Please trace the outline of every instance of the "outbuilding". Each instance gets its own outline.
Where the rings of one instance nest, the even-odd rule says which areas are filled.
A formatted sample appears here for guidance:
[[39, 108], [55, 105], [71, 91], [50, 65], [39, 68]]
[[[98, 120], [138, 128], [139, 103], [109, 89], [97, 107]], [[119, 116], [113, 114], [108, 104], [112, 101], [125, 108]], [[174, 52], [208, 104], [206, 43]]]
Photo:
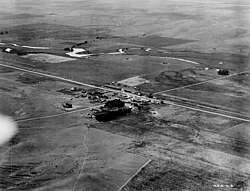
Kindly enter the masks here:
[[61, 105], [65, 108], [72, 108], [73, 107], [71, 103], [64, 103]]
[[224, 69], [220, 69], [216, 72], [220, 75], [229, 75], [230, 72], [228, 70]]

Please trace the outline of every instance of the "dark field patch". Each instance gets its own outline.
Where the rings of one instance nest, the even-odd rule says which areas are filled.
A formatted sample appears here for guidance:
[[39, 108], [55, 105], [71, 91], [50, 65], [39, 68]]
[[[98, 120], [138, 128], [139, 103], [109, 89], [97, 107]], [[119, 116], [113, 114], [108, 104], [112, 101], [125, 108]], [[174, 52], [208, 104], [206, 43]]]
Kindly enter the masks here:
[[221, 7], [215, 8], [218, 9], [229, 10], [237, 12], [247, 11], [250, 10], [250, 7], [248, 6], [234, 5], [235, 6]]
[[19, 41], [24, 41], [24, 42], [28, 40], [33, 41], [39, 39], [51, 38], [58, 39], [69, 40], [73, 40], [75, 39], [80, 40], [88, 38], [90, 36], [106, 35], [111, 31], [105, 27], [87, 28], [74, 27], [70, 26], [63, 25], [49, 24], [43, 23], [39, 23], [37, 24], [31, 24], [14, 26], [12, 27], [7, 29], [11, 35], [13, 37]]
[[199, 20], [203, 17], [200, 15], [187, 14], [179, 12], [174, 12], [170, 11], [172, 12], [165, 12], [149, 13], [148, 16], [151, 17], [161, 17], [159, 18], [163, 17], [167, 18], [171, 20], [185, 20], [189, 19], [194, 20]]
[[237, 83], [244, 85], [245, 85], [247, 86], [250, 82], [250, 75], [247, 71], [246, 73], [244, 73], [231, 77], [230, 80]]
[[164, 47], [168, 46], [181, 44], [190, 42], [194, 42], [191, 40], [179, 39], [156, 36], [140, 37], [131, 36], [133, 37], [120, 37], [120, 39], [116, 39], [117, 42], [121, 42], [131, 44], [143, 46], [154, 47], [158, 48], [160, 47]]
[[93, 124], [92, 127], [95, 128], [106, 131], [134, 138], [138, 136], [144, 136], [153, 131], [160, 128], [162, 128], [155, 125], [156, 121], [152, 118], [142, 113], [137, 113], [139, 114], [132, 113], [134, 114], [125, 117], [108, 122], [104, 123]]
[[11, 19], [9, 20], [14, 19], [27, 19], [32, 18], [45, 17], [43, 15], [29, 14], [23, 13], [25, 14], [16, 14], [7, 16], [3, 19]]
[[10, 68], [4, 67], [0, 67], [0, 74], [3, 73], [10, 73], [16, 71]]
[[37, 76], [29, 74], [22, 74], [24, 75], [19, 75], [17, 81], [20, 81], [21, 83], [28, 84], [35, 84], [40, 83], [46, 81], [54, 81], [53, 79], [39, 76]]

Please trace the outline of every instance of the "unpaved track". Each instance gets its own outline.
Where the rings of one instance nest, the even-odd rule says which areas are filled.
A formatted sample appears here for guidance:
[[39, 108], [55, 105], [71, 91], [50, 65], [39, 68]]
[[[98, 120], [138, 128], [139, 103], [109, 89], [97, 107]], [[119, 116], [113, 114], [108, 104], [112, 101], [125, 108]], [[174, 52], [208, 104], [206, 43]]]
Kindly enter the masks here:
[[148, 165], [152, 160], [150, 159], [139, 169], [138, 170], [138, 171], [125, 182], [117, 191], [121, 191], [135, 176], [140, 173], [140, 171]]
[[21, 119], [15, 121], [18, 122], [20, 122], [18, 123], [23, 122], [32, 121], [42, 119], [44, 119], [56, 117], [66, 115], [73, 113], [84, 111], [94, 108], [100, 108], [98, 107], [103, 106], [103, 104], [99, 105], [91, 107], [83, 108], [70, 111], [61, 113], [59, 114], [57, 114], [45, 116], [33, 118]]
[[87, 145], [86, 142], [89, 131], [89, 129], [87, 126], [87, 130], [85, 134], [84, 135], [83, 142], [83, 146], [85, 149], [83, 162], [81, 167], [79, 175], [78, 175], [73, 188], [72, 191], [75, 191], [75, 189], [83, 172], [85, 164], [86, 164], [86, 160], [88, 152], [88, 150], [89, 150]]
[[[121, 91], [110, 89], [93, 85], [80, 82], [73, 80], [68, 79], [57, 76], [52, 75], [34, 71], [26, 69], [20, 68], [18, 67], [0, 63], [0, 66], [10, 68], [21, 71], [38, 75], [48, 77], [59, 80], [75, 84], [100, 89], [113, 92], [121, 92]], [[238, 117], [235, 117], [230, 115], [222, 114], [217, 112], [209, 111], [202, 109], [197, 108], [183, 105], [174, 103], [172, 102], [167, 102], [168, 104], [177, 106], [193, 110], [211, 114], [225, 117], [233, 119], [240, 120], [246, 122], [250, 122], [250, 120]], [[232, 75], [226, 76], [219, 78], [213, 79], [195, 84], [189, 85], [191, 86], [206, 83], [209, 81], [213, 81], [221, 79], [229, 78], [229, 77], [237, 75], [243, 73], [250, 71], [248, 70], [249, 71], [245, 71], [238, 73], [236, 73]], [[164, 92], [169, 91], [171, 90], [166, 90], [166, 91], [157, 92], [156, 94], [164, 93]], [[140, 97], [140, 96], [133, 94], [130, 93], [130, 95]], [[184, 87], [180, 87], [180, 88], [184, 88], [188, 86], [182, 86]], [[172, 90], [174, 89], [170, 89]]]
[[63, 81], [79, 85], [86, 86], [94, 88], [102, 89], [104, 90], [116, 92], [121, 92], [119, 91], [106, 88], [93, 85], [84, 83], [77, 81], [65, 78], [64, 78], [57, 76], [44, 73], [34, 71], [18, 67], [10, 65], [0, 63], [0, 67], [1, 66], [17, 70], [33, 74], [47, 77], [55, 79], [62, 81]]
[[161, 94], [164, 96], [171, 98], [173, 102], [178, 103], [184, 102], [183, 106], [184, 104], [185, 106], [185, 102], [188, 106], [193, 106], [199, 108], [211, 110], [213, 110], [217, 112], [221, 112], [225, 114], [226, 113], [230, 115], [236, 116], [240, 118], [248, 118], [249, 116], [250, 115], [245, 115], [238, 112], [230, 111], [231, 108], [224, 107], [222, 106], [209, 103], [203, 102], [198, 102], [195, 100], [185, 98], [171, 95], [165, 94]]
[[224, 117], [228, 118], [242, 121], [246, 122], [250, 122], [250, 119], [245, 119], [240, 117], [236, 117], [231, 115], [222, 114], [217, 112], [210, 111], [203, 109], [192, 107], [179, 104], [174, 103], [170, 103], [168, 104], [172, 105], [188, 109], [196, 111], [200, 111], [201, 112], [215, 115]]
[[245, 71], [244, 71], [237, 73], [235, 73], [231, 75], [221, 77], [217, 78], [204, 81], [198, 83], [192, 84], [185, 86], [183, 86], [171, 89], [165, 90], [158, 92], [154, 93], [154, 95], [157, 95], [163, 93], [172, 91], [186, 88], [199, 85], [214, 81], [223, 79], [230, 78], [230, 77], [245, 73], [249, 73], [249, 70]]

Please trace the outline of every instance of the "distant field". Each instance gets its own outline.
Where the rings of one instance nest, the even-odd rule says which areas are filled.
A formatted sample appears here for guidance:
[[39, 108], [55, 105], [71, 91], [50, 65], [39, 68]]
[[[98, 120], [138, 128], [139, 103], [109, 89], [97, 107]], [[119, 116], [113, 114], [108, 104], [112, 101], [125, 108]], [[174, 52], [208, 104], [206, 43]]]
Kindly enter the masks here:
[[[248, 83], [242, 84], [244, 83], [238, 83], [232, 80], [234, 77], [222, 80], [217, 80], [199, 85], [181, 89], [170, 91], [165, 93], [171, 95], [172, 95], [189, 99], [204, 103], [213, 104], [211, 105], [227, 108], [226, 110], [231, 110], [237, 113], [242, 114], [249, 117], [250, 111], [249, 99], [250, 99]], [[238, 75], [234, 78], [242, 79], [242, 80], [248, 76]], [[249, 75], [248, 73], [245, 75]]]
[[59, 63], [63, 62], [72, 61], [76, 59], [65, 57], [59, 56], [47, 54], [37, 53], [39, 54], [29, 54], [21, 57], [32, 59], [31, 60], [39, 61], [38, 62], [54, 63]]
[[192, 42], [191, 40], [178, 39], [155, 36], [143, 37], [137, 38], [139, 37], [132, 37], [134, 36], [127, 38], [121, 38], [121, 40], [118, 39], [117, 41], [119, 42], [119, 41], [123, 43], [132, 44], [136, 45], [152, 47], [156, 47], [156, 48], [169, 46], [181, 44]]
[[149, 83], [150, 82], [140, 77], [136, 76], [137, 77], [134, 77], [126, 79], [123, 80], [118, 82], [119, 83], [129, 86], [137, 86], [145, 83]]
[[44, 17], [44, 15], [34, 14], [16, 14], [8, 16], [7, 16], [3, 19], [8, 19], [6, 20], [11, 19], [18, 19], [16, 20], [23, 19], [29, 19], [39, 17]]
[[[58, 38], [71, 40], [84, 38], [91, 33], [97, 35], [101, 35], [120, 36], [124, 37], [132, 36], [153, 35], [160, 36], [156, 42], [163, 45], [164, 41], [163, 37], [188, 40], [193, 42], [181, 44], [171, 43], [173, 49], [184, 50], [189, 49], [204, 52], [225, 52], [245, 54], [249, 53], [249, 18], [249, 2], [243, 0], [239, 1], [233, 0], [227, 1], [221, 0], [205, 2], [201, 0], [184, 2], [182, 1], [148, 1], [138, 0], [130, 3], [118, 2], [112, 0], [107, 2], [103, 0], [92, 2], [82, 2], [74, 0], [69, 2], [65, 0], [61, 1], [51, 1], [42, 4], [28, 0], [20, 2], [16, 2], [14, 6], [6, 0], [4, 0], [0, 9], [0, 16], [4, 18], [11, 17], [11, 21], [8, 19], [2, 19], [2, 26], [9, 28], [12, 26], [16, 26], [15, 32], [19, 33], [18, 38], [32, 41], [39, 38], [48, 38], [48, 34]], [[47, 36], [45, 32], [33, 33], [31, 28], [26, 24], [32, 24], [35, 28], [39, 29], [43, 22], [47, 24]], [[23, 32], [24, 28], [26, 28], [31, 31], [30, 37]], [[23, 13], [23, 7], [29, 7], [28, 12]], [[53, 28], [53, 24], [61, 25], [61, 27]], [[75, 27], [82, 28], [77, 31]], [[20, 25], [26, 25], [23, 29]], [[37, 4], [39, 4], [39, 9], [37, 9]], [[66, 13], [71, 10], [71, 14]], [[57, 29], [57, 33], [52, 31]], [[141, 42], [146, 44], [148, 42]], [[70, 37], [66, 37], [70, 34]]]
[[[145, 74], [152, 73], [158, 71], [166, 70], [168, 66], [161, 64], [165, 60], [161, 58], [153, 58], [145, 59], [145, 57], [136, 56], [130, 55], [109, 55], [107, 56], [93, 57], [74, 60], [72, 61], [64, 62], [49, 64], [37, 61], [32, 63], [27, 64], [27, 59], [22, 58], [14, 56], [21, 62], [15, 66], [24, 66], [30, 68], [35, 68], [43, 70], [43, 71], [52, 73], [68, 78], [73, 78], [79, 81], [87, 83], [96, 84], [111, 83], [109, 82], [115, 81], [122, 80], [127, 78]], [[6, 58], [6, 54], [3, 56]]]

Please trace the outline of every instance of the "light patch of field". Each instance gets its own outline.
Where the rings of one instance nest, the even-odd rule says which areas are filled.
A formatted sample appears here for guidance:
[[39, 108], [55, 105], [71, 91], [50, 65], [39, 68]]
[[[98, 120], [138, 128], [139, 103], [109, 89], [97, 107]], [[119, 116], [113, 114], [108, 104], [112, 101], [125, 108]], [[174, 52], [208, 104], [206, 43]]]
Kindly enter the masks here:
[[133, 77], [119, 81], [118, 83], [120, 83], [124, 85], [131, 86], [138, 86], [142, 84], [148, 83], [151, 82], [141, 77], [137, 76], [135, 77]]
[[234, 138], [239, 139], [242, 141], [250, 144], [250, 124], [248, 123], [243, 123], [245, 124], [240, 124], [231, 128], [225, 130], [219, 133], [222, 135]]
[[[189, 157], [190, 156], [194, 158], [198, 159], [214, 164], [218, 166], [223, 167], [230, 169], [235, 169], [243, 173], [249, 174], [250, 170], [250, 166], [249, 159], [244, 158], [230, 154], [219, 151], [214, 150], [210, 149], [206, 149], [194, 147], [190, 145], [188, 146], [181, 144], [177, 146], [181, 147], [177, 149], [176, 148], [175, 152], [180, 153], [186, 156], [187, 156], [187, 153], [190, 153]], [[192, 152], [189, 151], [192, 150]]]
[[155, 111], [160, 114], [156, 116], [153, 116], [160, 119], [163, 119], [169, 121], [173, 121], [180, 124], [189, 124], [196, 128], [197, 129], [202, 129], [207, 131], [214, 132], [220, 132], [225, 129], [234, 126], [235, 124], [239, 124], [238, 122], [234, 122], [230, 119], [220, 116], [218, 116], [211, 114], [194, 111], [176, 106], [171, 105], [166, 107], [156, 108]]
[[31, 59], [37, 61], [42, 62], [53, 63], [57, 63], [71, 61], [76, 60], [71, 58], [65, 57], [54, 55], [41, 53], [39, 54], [30, 54], [23, 56], [22, 57]]

